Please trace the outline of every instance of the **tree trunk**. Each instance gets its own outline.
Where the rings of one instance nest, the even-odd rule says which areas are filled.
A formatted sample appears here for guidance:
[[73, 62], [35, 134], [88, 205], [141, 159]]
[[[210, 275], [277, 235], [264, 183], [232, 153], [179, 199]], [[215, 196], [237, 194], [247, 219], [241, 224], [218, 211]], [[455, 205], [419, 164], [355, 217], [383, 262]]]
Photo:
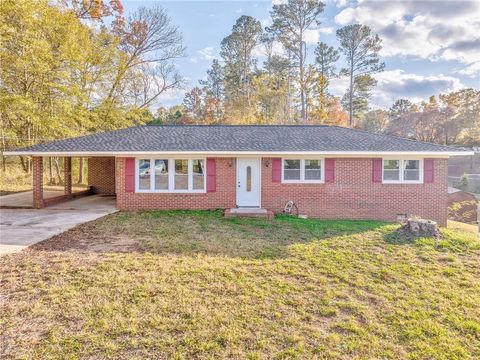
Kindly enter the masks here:
[[84, 164], [83, 157], [80, 157], [79, 160], [79, 171], [78, 184], [83, 184], [83, 172]]
[[60, 172], [59, 164], [59, 160], [58, 157], [54, 157], [54, 162], [56, 174], [58, 180], [57, 184], [61, 184], [62, 180]]
[[20, 162], [25, 173], [28, 173], [28, 162], [25, 160], [27, 160], [24, 156], [20, 156]]
[[306, 108], [305, 104], [304, 73], [304, 67], [303, 42], [303, 38], [300, 43], [300, 47], [299, 68], [299, 77], [300, 89], [301, 111], [301, 118], [303, 123], [306, 123]]
[[49, 184], [52, 185], [54, 184], [53, 172], [52, 163], [52, 157], [50, 157], [52, 156], [48, 157], [49, 171]]
[[[291, 82], [291, 67], [289, 66], [288, 70], [287, 81], [287, 90], [285, 106], [284, 113], [284, 121], [289, 124], [290, 122], [290, 106], [291, 100], [290, 102]], [[290, 53], [289, 53], [288, 57], [289, 65], [291, 58]]]
[[3, 172], [6, 172], [6, 158], [4, 155], [5, 150], [6, 150], [5, 131], [4, 122], [3, 124], [3, 119], [0, 112], [1, 125], [2, 133], [1, 131], [2, 143], [1, 155], [2, 159], [2, 168]]
[[351, 128], [353, 125], [353, 68], [351, 67], [350, 75], [350, 79], [349, 98], [349, 124]]
[[403, 228], [411, 234], [415, 236], [433, 237], [437, 238], [441, 236], [437, 223], [433, 221], [424, 219], [409, 218], [403, 226]]

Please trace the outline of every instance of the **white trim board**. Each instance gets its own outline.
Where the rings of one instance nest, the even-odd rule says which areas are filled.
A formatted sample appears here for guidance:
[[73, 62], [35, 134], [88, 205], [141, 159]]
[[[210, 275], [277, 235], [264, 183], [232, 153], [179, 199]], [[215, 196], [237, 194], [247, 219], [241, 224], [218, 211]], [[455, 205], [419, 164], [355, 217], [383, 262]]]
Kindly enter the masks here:
[[6, 151], [2, 154], [6, 156], [67, 156], [92, 157], [103, 156], [128, 157], [149, 156], [197, 156], [226, 157], [250, 157], [254, 156], [267, 157], [306, 156], [322, 156], [326, 157], [330, 156], [341, 157], [372, 157], [395, 156], [409, 156], [416, 155], [425, 157], [442, 158], [453, 156], [465, 156], [474, 155], [474, 151], [394, 151], [390, 152], [386, 151], [287, 151], [283, 152], [273, 151], [239, 151], [235, 152], [229, 151], [101, 151], [97, 152], [87, 151], [57, 152], [17, 151]]

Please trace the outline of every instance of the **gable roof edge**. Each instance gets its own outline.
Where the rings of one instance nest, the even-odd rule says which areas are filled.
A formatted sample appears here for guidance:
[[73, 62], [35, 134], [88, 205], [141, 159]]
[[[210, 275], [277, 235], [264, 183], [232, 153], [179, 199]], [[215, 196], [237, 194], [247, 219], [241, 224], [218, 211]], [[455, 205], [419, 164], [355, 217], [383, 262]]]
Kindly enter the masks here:
[[216, 155], [225, 157], [230, 156], [260, 155], [267, 156], [276, 156], [293, 155], [302, 156], [315, 155], [322, 156], [357, 157], [374, 157], [397, 156], [421, 156], [438, 157], [465, 156], [474, 155], [474, 151], [282, 151], [189, 151], [89, 151], [81, 152], [83, 151], [62, 152], [56, 151], [52, 152], [26, 151], [17, 151], [6, 151], [2, 154], [6, 156], [96, 156], [115, 156], [119, 157], [124, 156], [159, 155]]

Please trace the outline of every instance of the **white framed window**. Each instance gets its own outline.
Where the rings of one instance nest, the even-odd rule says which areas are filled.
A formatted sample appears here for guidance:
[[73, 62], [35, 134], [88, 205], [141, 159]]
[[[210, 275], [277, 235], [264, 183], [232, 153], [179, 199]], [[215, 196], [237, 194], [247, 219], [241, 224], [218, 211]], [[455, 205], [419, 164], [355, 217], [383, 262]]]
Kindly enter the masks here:
[[135, 179], [135, 192], [156, 192], [179, 193], [192, 192], [201, 193], [206, 191], [206, 160], [202, 158], [191, 159], [163, 158], [136, 158]]
[[382, 175], [383, 183], [423, 183], [423, 159], [417, 158], [383, 158], [383, 168]]
[[282, 159], [282, 183], [320, 183], [324, 182], [324, 163], [323, 159]]

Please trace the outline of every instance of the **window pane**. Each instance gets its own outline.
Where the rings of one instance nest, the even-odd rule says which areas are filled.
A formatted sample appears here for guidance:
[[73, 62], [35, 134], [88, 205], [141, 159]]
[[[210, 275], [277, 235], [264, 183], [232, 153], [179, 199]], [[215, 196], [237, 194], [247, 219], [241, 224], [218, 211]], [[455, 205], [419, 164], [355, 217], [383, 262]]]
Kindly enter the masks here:
[[418, 181], [420, 178], [419, 160], [405, 160], [404, 167], [404, 180], [409, 181]]
[[162, 160], [155, 160], [155, 189], [158, 190], [168, 190], [168, 162], [167, 158]]
[[398, 180], [400, 179], [399, 174], [400, 176], [399, 164], [399, 160], [384, 160], [384, 168], [383, 179], [386, 180]]
[[319, 160], [305, 160], [305, 180], [321, 180], [321, 161]]
[[300, 160], [284, 160], [284, 180], [300, 180]]
[[175, 189], [178, 190], [188, 190], [188, 160], [175, 160]]
[[193, 189], [196, 190], [203, 190], [204, 188], [204, 175], [205, 177], [204, 168], [204, 161], [202, 160], [193, 160]]
[[139, 189], [142, 190], [150, 190], [150, 160], [146, 159], [140, 159], [139, 162]]

